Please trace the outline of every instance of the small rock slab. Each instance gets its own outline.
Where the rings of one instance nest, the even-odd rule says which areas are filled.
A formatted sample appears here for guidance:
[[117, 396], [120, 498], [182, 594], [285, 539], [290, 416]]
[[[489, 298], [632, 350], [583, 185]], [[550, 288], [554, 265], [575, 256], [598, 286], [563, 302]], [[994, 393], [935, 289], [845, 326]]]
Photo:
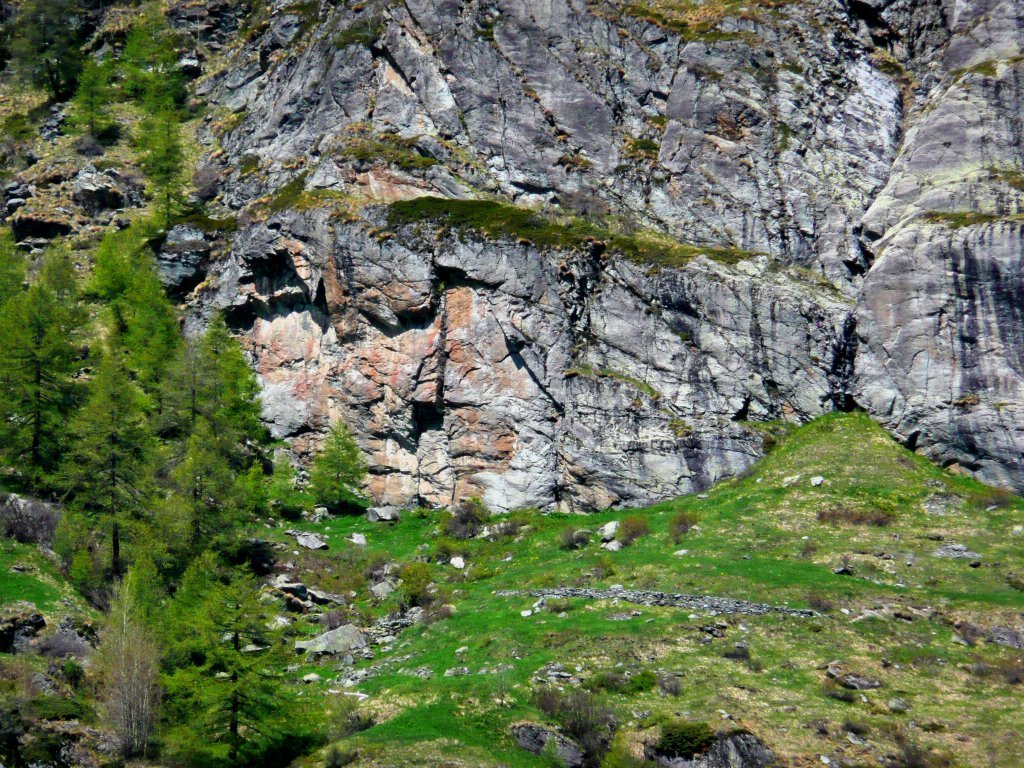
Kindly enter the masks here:
[[882, 684], [881, 681], [849, 671], [844, 665], [838, 662], [831, 662], [826, 669], [826, 673], [828, 677], [834, 680], [841, 686], [853, 690], [869, 690], [881, 688]]
[[287, 530], [286, 534], [294, 537], [298, 545], [311, 550], [325, 550], [329, 548], [328, 544], [316, 534], [302, 532], [294, 530]]
[[602, 542], [611, 542], [615, 538], [619, 525], [618, 521], [611, 521], [598, 529], [598, 534]]
[[377, 600], [384, 600], [395, 591], [395, 585], [389, 581], [382, 581], [371, 586], [370, 591]]
[[[553, 751], [558, 760], [568, 768], [581, 768], [584, 762], [583, 750], [574, 742], [551, 729], [535, 723], [518, 723], [511, 726], [511, 731], [518, 746], [535, 755], [545, 754]], [[552, 747], [547, 745], [552, 741]]]
[[356, 650], [367, 647], [365, 635], [354, 625], [348, 624], [327, 632], [311, 640], [305, 641], [299, 641], [295, 643], [296, 650], [315, 656], [348, 654]]
[[934, 557], [954, 558], [975, 559], [982, 557], [979, 553], [974, 552], [964, 545], [955, 543], [951, 543], [942, 546], [935, 550]]
[[398, 522], [400, 519], [400, 508], [393, 506], [380, 506], [378, 507], [371, 507], [367, 509], [366, 515], [368, 522]]

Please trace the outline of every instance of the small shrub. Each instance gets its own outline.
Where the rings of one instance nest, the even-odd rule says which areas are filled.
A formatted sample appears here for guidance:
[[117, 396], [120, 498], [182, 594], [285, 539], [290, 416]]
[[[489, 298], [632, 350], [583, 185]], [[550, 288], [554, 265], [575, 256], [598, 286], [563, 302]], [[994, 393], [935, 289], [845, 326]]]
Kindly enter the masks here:
[[375, 583], [381, 581], [387, 576], [390, 569], [390, 564], [388, 559], [382, 555], [376, 555], [368, 561], [363, 570], [363, 575], [367, 580]]
[[610, 555], [607, 554], [600, 557], [593, 569], [594, 578], [601, 579], [607, 578], [615, 573], [615, 569], [614, 562]]
[[808, 606], [813, 610], [820, 613], [826, 613], [835, 610], [835, 605], [826, 596], [816, 593], [812, 593], [807, 596]]
[[1005, 581], [1010, 588], [1024, 593], [1024, 577], [1021, 576], [1015, 573], [1009, 573], [1005, 575]]
[[685, 511], [681, 511], [672, 517], [669, 523], [669, 533], [675, 543], [679, 544], [686, 534], [696, 526], [697, 522], [697, 517], [692, 513]]
[[406, 605], [424, 607], [429, 606], [432, 600], [429, 588], [432, 581], [432, 575], [430, 567], [426, 564], [421, 562], [412, 562], [403, 566], [398, 574], [401, 580], [401, 593], [403, 601]]
[[14, 539], [23, 544], [40, 544], [47, 547], [53, 547], [57, 527], [60, 520], [60, 512], [58, 507], [40, 501], [25, 499], [9, 494], [6, 498], [0, 499], [0, 536]]
[[823, 687], [822, 691], [824, 696], [845, 703], [852, 703], [856, 700], [852, 691], [841, 687], [828, 680]]
[[662, 725], [662, 733], [657, 743], [656, 748], [659, 753], [669, 757], [690, 758], [705, 751], [715, 738], [715, 733], [707, 723], [682, 720], [676, 720]]
[[435, 543], [431, 551], [431, 561], [439, 563], [446, 563], [456, 556], [467, 556], [468, 550], [465, 545], [448, 538], [439, 538]]
[[809, 539], [808, 539], [800, 545], [800, 556], [805, 560], [810, 560], [818, 551], [818, 545]]
[[41, 655], [53, 658], [64, 658], [71, 657], [84, 658], [91, 650], [89, 645], [79, 636], [73, 632], [59, 632], [51, 636], [41, 639], [37, 645], [37, 649]]
[[843, 724], [843, 730], [856, 736], [863, 737], [869, 733], [870, 727], [865, 723], [859, 721], [847, 720]]
[[845, 508], [831, 507], [818, 511], [817, 520], [822, 523], [856, 525], [866, 525], [878, 527], [884, 527], [890, 525], [893, 521], [894, 517], [892, 513], [888, 511], [875, 509], [867, 510], [854, 510]]
[[975, 495], [975, 502], [980, 508], [987, 509], [993, 507], [1001, 509], [1011, 506], [1015, 498], [1014, 494], [1008, 490], [1003, 488], [988, 487]]
[[991, 663], [978, 659], [969, 668], [971, 673], [979, 677], [990, 677], [1001, 678], [1007, 685], [1019, 685], [1024, 683], [1024, 657], [1007, 657]]
[[511, 520], [507, 520], [498, 523], [492, 526], [488, 536], [488, 540], [494, 541], [502, 539], [508, 539], [515, 536], [519, 533], [521, 526], [516, 522]]
[[576, 550], [585, 547], [590, 541], [591, 535], [590, 531], [573, 527], [567, 527], [560, 532], [559, 537], [559, 547], [564, 550]]
[[84, 704], [77, 698], [65, 698], [53, 695], [41, 695], [32, 700], [32, 708], [37, 717], [43, 720], [76, 720], [84, 717], [86, 710]]
[[586, 682], [585, 686], [588, 690], [595, 691], [603, 690], [626, 695], [633, 695], [651, 690], [657, 682], [657, 677], [652, 671], [645, 669], [633, 675], [627, 675], [610, 671], [598, 673]]
[[476, 536], [489, 516], [489, 512], [481, 499], [473, 497], [459, 503], [450, 514], [445, 522], [445, 530], [446, 534], [460, 540], [470, 539]]
[[728, 649], [722, 653], [723, 658], [736, 661], [743, 661], [748, 662], [751, 658], [749, 647], [743, 644], [736, 644], [732, 648]]
[[61, 666], [61, 674], [65, 680], [72, 689], [77, 690], [84, 679], [85, 671], [81, 663], [74, 658], [70, 658], [65, 660]]
[[649, 534], [650, 530], [649, 522], [646, 517], [639, 515], [633, 515], [622, 520], [618, 528], [617, 535], [618, 540], [623, 546], [627, 546], [633, 543], [640, 538]]
[[663, 675], [658, 677], [657, 683], [659, 688], [663, 694], [674, 697], [679, 696], [682, 691], [682, 681], [677, 675]]
[[575, 740], [584, 749], [584, 766], [599, 766], [601, 757], [607, 750], [617, 724], [613, 714], [596, 696], [587, 691], [578, 689], [563, 693], [551, 687], [545, 687], [538, 690], [534, 698], [534, 704], [549, 717], [559, 723], [564, 733]]
[[567, 612], [572, 609], [572, 604], [570, 600], [566, 598], [550, 598], [545, 603], [545, 608], [548, 612], [557, 614], [560, 613]]
[[332, 746], [328, 751], [324, 761], [325, 768], [342, 768], [355, 762], [358, 758], [358, 753], [351, 750], [343, 750], [336, 746]]

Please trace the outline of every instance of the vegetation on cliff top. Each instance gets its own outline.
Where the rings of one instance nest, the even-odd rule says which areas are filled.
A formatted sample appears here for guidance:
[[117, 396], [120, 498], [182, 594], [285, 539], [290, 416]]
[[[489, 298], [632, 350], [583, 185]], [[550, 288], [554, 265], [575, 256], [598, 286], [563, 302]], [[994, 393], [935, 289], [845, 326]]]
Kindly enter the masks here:
[[757, 254], [737, 248], [708, 247], [679, 243], [659, 234], [641, 231], [630, 234], [614, 231], [579, 218], [551, 219], [536, 211], [490, 200], [465, 200], [431, 197], [422, 197], [393, 203], [388, 208], [389, 226], [398, 227], [428, 221], [454, 231], [470, 230], [492, 237], [524, 241], [539, 247], [571, 250], [600, 247], [622, 255], [635, 262], [666, 267], [679, 267], [702, 255], [724, 264], [734, 264]]

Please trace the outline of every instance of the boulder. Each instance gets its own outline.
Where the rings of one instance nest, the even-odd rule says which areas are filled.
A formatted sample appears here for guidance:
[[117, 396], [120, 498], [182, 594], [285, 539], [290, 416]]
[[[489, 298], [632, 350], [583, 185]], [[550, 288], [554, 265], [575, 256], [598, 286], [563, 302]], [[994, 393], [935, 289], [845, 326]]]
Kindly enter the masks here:
[[366, 514], [368, 521], [373, 522], [398, 522], [400, 519], [400, 508], [396, 506], [381, 506], [377, 507], [372, 507], [368, 508]]
[[[535, 755], [546, 754], [551, 749], [559, 761], [568, 768], [581, 768], [584, 763], [584, 754], [579, 745], [550, 728], [534, 723], [519, 723], [511, 726], [511, 731], [518, 746]], [[548, 746], [549, 742], [553, 742], [553, 747]]]
[[15, 653], [23, 651], [28, 647], [29, 643], [46, 625], [45, 619], [32, 603], [18, 602], [6, 606], [0, 614], [0, 653]]
[[382, 581], [371, 586], [370, 591], [377, 600], [384, 600], [395, 591], [395, 585], [390, 581]]
[[655, 763], [670, 768], [766, 768], [775, 764], [775, 756], [763, 741], [749, 732], [740, 730], [730, 733], [719, 734], [705, 751], [689, 758], [660, 756], [655, 753], [651, 755]]
[[301, 582], [291, 580], [287, 575], [282, 574], [275, 577], [270, 583], [271, 587], [303, 600], [307, 597], [308, 591], [307, 587]]
[[845, 665], [840, 662], [831, 662], [826, 669], [827, 676], [843, 687], [853, 690], [868, 690], [881, 688], [882, 684], [881, 681], [856, 673], [850, 671]]
[[364, 634], [354, 625], [348, 624], [329, 631], [310, 640], [295, 642], [296, 650], [313, 656], [349, 654], [356, 650], [365, 648], [367, 644]]
[[90, 216], [94, 216], [102, 211], [119, 209], [125, 206], [126, 198], [124, 193], [115, 180], [108, 175], [99, 172], [91, 166], [87, 166], [76, 176], [72, 186], [72, 200]]
[[961, 544], [951, 543], [937, 548], [934, 553], [934, 557], [949, 558], [975, 559], [981, 557], [981, 555], [970, 550], [967, 546]]
[[602, 542], [609, 542], [615, 539], [619, 524], [618, 521], [611, 521], [598, 529], [598, 534]]
[[343, 596], [318, 589], [310, 588], [308, 594], [312, 602], [318, 605], [325, 605], [329, 604], [344, 605], [346, 601]]
[[156, 255], [157, 271], [160, 281], [172, 295], [180, 296], [189, 292], [203, 279], [205, 266], [211, 251], [211, 246], [202, 230], [192, 226], [176, 225], [168, 231], [163, 244]]
[[328, 544], [316, 534], [292, 530], [288, 530], [286, 534], [294, 537], [298, 545], [311, 550], [324, 550], [329, 548]]

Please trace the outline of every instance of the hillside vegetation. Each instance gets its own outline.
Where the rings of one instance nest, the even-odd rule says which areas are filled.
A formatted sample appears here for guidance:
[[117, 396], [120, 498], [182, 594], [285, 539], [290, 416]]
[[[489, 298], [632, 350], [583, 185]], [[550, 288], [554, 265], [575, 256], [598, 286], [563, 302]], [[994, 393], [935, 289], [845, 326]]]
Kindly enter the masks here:
[[[311, 584], [357, 591], [356, 610], [372, 616], [399, 605], [401, 593], [376, 606], [356, 570], [380, 570], [380, 562], [429, 561], [435, 603], [452, 605], [448, 617], [404, 631], [354, 668], [304, 665], [294, 675], [317, 671], [324, 677], [315, 694], [334, 702], [356, 692], [369, 695], [361, 706], [373, 727], [339, 742], [369, 765], [384, 757], [390, 765], [545, 765], [516, 746], [507, 726], [520, 721], [548, 721], [535, 702], [553, 663], [568, 674], [550, 678], [558, 688], [589, 687], [612, 709], [619, 723], [615, 745], [655, 741], [665, 720], [680, 716], [726, 730], [741, 727], [761, 736], [786, 764], [815, 764], [821, 755], [859, 765], [1013, 765], [1016, 758], [1003, 745], [1020, 729], [1021, 650], [986, 641], [993, 627], [1018, 627], [1024, 599], [1019, 580], [1022, 502], [945, 471], [900, 447], [863, 414], [835, 414], [794, 430], [745, 477], [720, 484], [708, 492], [643, 509], [577, 517], [516, 513], [489, 537], [458, 541], [447, 536], [437, 512], [415, 511], [393, 526], [346, 517], [300, 528], [322, 534], [332, 549], [296, 559], [297, 573]], [[547, 598], [501, 595], [505, 591], [614, 587], [728, 597], [813, 610], [813, 617], [717, 615], [710, 611], [636, 605], [620, 599]], [[638, 517], [651, 531], [614, 554], [600, 548], [596, 536], [577, 550], [563, 548], [564, 532]], [[831, 681], [825, 669], [833, 661], [882, 684], [876, 689], [851, 691]], [[949, 544], [962, 544], [976, 557], [941, 557], [936, 553]], [[366, 534], [365, 549], [346, 542], [353, 533]], [[453, 555], [466, 558], [462, 571], [449, 564]]]

